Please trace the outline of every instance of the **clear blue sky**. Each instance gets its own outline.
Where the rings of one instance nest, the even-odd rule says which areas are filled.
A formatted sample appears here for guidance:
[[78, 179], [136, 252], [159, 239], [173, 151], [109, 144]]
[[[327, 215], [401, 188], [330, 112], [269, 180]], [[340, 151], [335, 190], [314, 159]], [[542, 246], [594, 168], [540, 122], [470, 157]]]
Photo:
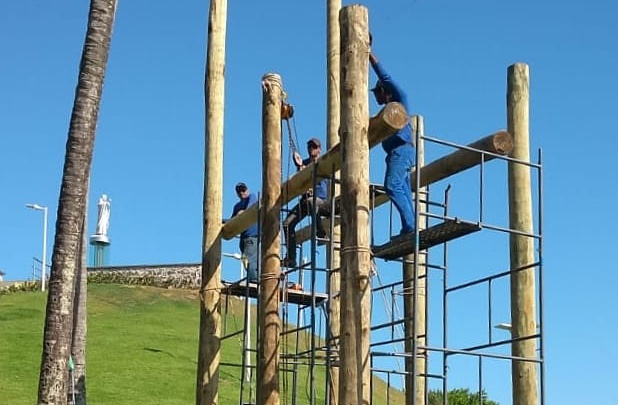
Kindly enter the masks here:
[[[615, 341], [618, 276], [612, 254], [618, 222], [612, 210], [618, 203], [617, 194], [611, 182], [616, 144], [613, 118], [618, 101], [617, 6], [609, 0], [551, 2], [526, 0], [515, 3], [485, 0], [474, 1], [367, 1], [375, 51], [385, 66], [409, 92], [412, 112], [424, 115], [427, 134], [464, 144], [505, 126], [506, 67], [515, 62], [528, 62], [531, 72], [531, 150], [543, 147], [545, 168], [545, 311], [548, 404], [606, 403], [613, 391], [618, 357]], [[208, 2], [191, 0], [177, 3], [138, 0], [119, 3], [99, 120], [92, 173], [89, 232], [95, 231], [97, 197], [106, 192], [111, 198], [111, 264], [196, 262], [200, 259], [204, 131], [203, 80]], [[86, 24], [88, 2], [72, 0], [58, 3], [25, 0], [0, 4], [0, 186], [0, 267], [10, 279], [24, 279], [31, 274], [32, 257], [41, 255], [42, 214], [25, 208], [27, 202], [50, 206], [49, 251], [51, 255], [64, 152]], [[224, 199], [226, 217], [236, 199], [232, 185], [243, 180], [256, 192], [260, 186], [261, 77], [265, 72], [279, 72], [296, 111], [296, 125], [301, 144], [314, 135], [324, 139], [326, 109], [325, 2], [229, 2], [227, 40]], [[504, 243], [495, 251], [454, 242], [450, 262], [456, 278], [472, 277], [466, 266], [477, 266], [480, 256], [497, 272], [509, 265]], [[453, 212], [463, 215], [476, 200], [463, 198], [471, 177], [451, 180], [454, 186]], [[508, 386], [499, 385], [501, 377], [487, 376], [490, 397], [509, 404]], [[478, 316], [470, 302], [464, 300], [452, 322], [473, 322]], [[381, 180], [383, 155], [378, 148], [372, 152], [371, 180]], [[488, 216], [504, 225], [504, 199], [495, 198]], [[237, 263], [224, 261], [224, 277], [237, 276]], [[497, 184], [490, 196], [504, 195], [504, 176]], [[451, 386], [475, 384], [456, 374]], [[440, 149], [428, 152], [428, 160], [440, 156]], [[235, 251], [235, 241], [225, 243], [226, 251]]]

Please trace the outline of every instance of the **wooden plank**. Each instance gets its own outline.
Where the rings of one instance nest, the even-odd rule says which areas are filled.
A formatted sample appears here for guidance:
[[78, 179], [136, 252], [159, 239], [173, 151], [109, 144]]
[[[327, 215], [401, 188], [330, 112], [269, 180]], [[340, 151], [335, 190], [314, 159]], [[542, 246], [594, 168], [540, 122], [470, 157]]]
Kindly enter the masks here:
[[[229, 283], [223, 282], [223, 286], [221, 292], [224, 294], [242, 297], [258, 298], [258, 283]], [[282, 302], [288, 302], [294, 304], [309, 306], [313, 305], [313, 300], [311, 292], [307, 291], [287, 289], [280, 289], [279, 300]], [[327, 294], [321, 293], [315, 293], [315, 304], [316, 306], [328, 299]]]
[[[419, 251], [425, 250], [432, 247], [480, 230], [482, 228], [476, 223], [458, 220], [448, 220], [423, 230], [419, 232]], [[397, 259], [409, 254], [414, 253], [415, 247], [415, 233], [409, 233], [400, 236], [396, 236], [386, 243], [372, 248], [373, 256], [389, 260]]]

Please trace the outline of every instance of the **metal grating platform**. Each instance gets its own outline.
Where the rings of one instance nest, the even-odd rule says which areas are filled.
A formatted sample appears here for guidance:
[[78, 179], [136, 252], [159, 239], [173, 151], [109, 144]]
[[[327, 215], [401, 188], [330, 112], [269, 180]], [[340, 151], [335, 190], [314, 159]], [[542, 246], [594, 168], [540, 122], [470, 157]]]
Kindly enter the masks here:
[[[424, 250], [429, 248], [480, 230], [479, 224], [458, 220], [448, 220], [419, 232], [419, 251]], [[395, 237], [385, 244], [372, 247], [374, 256], [388, 260], [396, 259], [415, 252], [415, 233], [410, 233], [404, 235]]]
[[[222, 293], [242, 297], [258, 298], [258, 284], [254, 283], [248, 283], [248, 288], [245, 282], [239, 283], [233, 283], [223, 282]], [[280, 288], [280, 301], [285, 301], [294, 304], [309, 306], [311, 306], [313, 301], [311, 291], [303, 291], [288, 289], [284, 291]], [[315, 305], [319, 305], [328, 298], [327, 294], [319, 293], [315, 293]]]

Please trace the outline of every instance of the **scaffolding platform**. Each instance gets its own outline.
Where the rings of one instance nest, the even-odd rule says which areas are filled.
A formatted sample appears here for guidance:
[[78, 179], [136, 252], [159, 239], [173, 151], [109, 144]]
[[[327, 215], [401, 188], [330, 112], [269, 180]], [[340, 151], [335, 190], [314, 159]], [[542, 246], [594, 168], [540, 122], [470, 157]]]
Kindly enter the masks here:
[[[248, 285], [244, 282], [238, 283], [239, 282], [233, 283], [223, 281], [222, 293], [224, 294], [242, 297], [258, 298], [258, 284], [249, 282]], [[288, 288], [284, 290], [280, 288], [280, 301], [295, 304], [309, 306], [314, 302], [311, 291], [296, 290]], [[315, 293], [315, 305], [317, 306], [323, 302], [328, 298], [327, 294], [321, 293]]]
[[[427, 249], [433, 246], [438, 245], [480, 230], [480, 224], [455, 219], [453, 220], [448, 220], [419, 232], [419, 251]], [[415, 233], [409, 233], [403, 235], [394, 237], [388, 242], [384, 244], [372, 247], [374, 257], [390, 260], [396, 259], [415, 252]]]

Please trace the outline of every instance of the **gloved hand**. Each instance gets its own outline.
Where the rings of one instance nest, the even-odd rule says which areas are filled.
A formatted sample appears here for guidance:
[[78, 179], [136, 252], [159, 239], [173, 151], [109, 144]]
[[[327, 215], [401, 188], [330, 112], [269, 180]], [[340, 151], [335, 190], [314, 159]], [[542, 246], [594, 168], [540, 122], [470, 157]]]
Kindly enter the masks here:
[[294, 151], [293, 154], [293, 159], [294, 163], [299, 171], [303, 166], [303, 160], [300, 154], [296, 151]]

